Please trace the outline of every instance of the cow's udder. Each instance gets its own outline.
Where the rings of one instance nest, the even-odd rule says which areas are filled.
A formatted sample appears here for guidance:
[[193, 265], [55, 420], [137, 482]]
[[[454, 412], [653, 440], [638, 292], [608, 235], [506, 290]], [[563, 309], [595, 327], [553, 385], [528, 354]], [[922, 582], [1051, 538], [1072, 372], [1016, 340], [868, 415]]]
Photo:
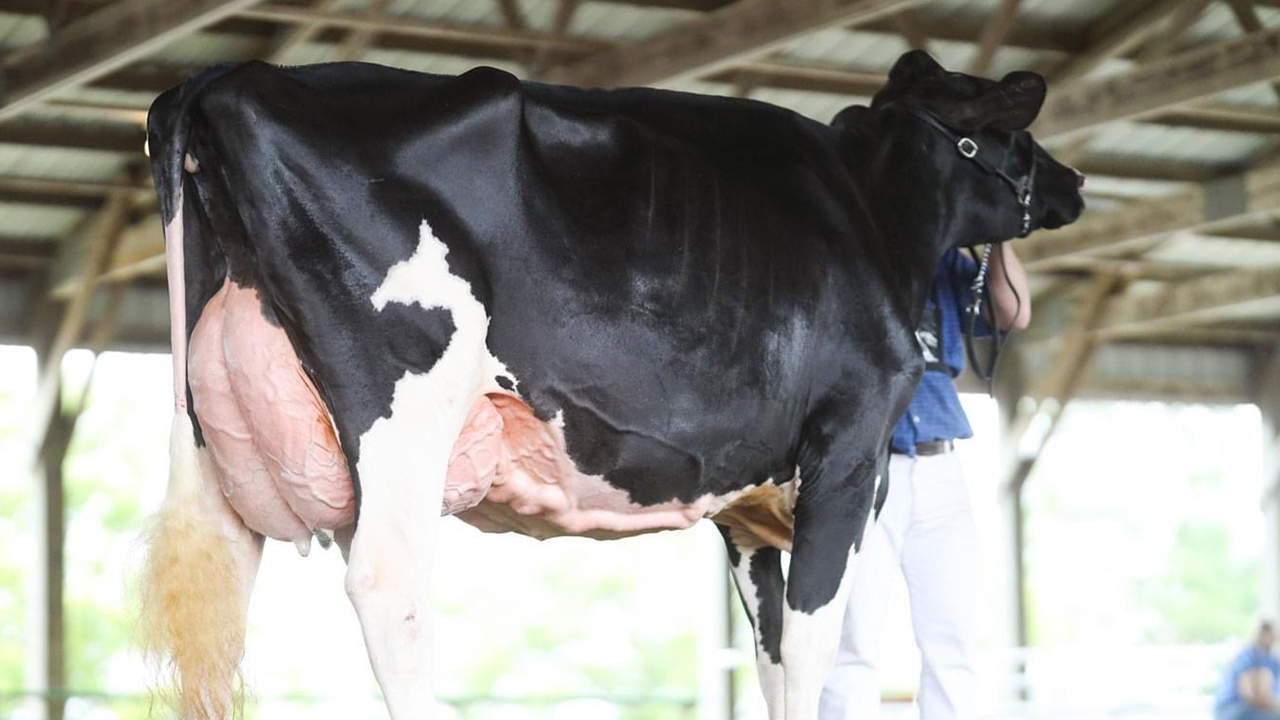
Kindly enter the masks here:
[[223, 492], [249, 528], [271, 538], [295, 542], [308, 540], [314, 528], [332, 529], [349, 525], [355, 518], [354, 492], [350, 475], [326, 409], [282, 329], [266, 321], [257, 289], [244, 288], [228, 280], [205, 306], [191, 336], [189, 382], [196, 413]]

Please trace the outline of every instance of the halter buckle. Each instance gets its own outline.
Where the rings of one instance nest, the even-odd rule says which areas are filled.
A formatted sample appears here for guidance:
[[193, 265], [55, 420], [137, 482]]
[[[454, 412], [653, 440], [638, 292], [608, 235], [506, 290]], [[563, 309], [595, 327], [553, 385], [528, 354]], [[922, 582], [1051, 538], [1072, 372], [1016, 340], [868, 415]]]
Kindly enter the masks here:
[[979, 150], [978, 143], [967, 137], [961, 137], [957, 143], [957, 148], [960, 154], [966, 158], [973, 159], [977, 154]]

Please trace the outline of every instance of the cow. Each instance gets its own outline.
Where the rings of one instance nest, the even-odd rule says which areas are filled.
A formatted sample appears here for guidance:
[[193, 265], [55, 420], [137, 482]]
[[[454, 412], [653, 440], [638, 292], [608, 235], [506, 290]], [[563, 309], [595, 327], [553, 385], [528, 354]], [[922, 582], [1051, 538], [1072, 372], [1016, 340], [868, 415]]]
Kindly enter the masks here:
[[148, 116], [148, 140], [165, 233], [170, 282], [175, 401], [169, 486], [151, 540], [143, 586], [146, 647], [169, 660], [184, 718], [222, 718], [235, 710], [247, 604], [265, 537], [295, 543], [305, 555], [313, 538], [336, 542], [348, 564], [344, 585], [359, 619], [374, 672], [393, 720], [431, 718], [429, 583], [438, 518], [452, 514], [484, 531], [609, 539], [717, 521], [755, 636], [761, 683], [773, 720], [812, 720], [836, 644], [853, 562], [885, 478], [890, 430], [912, 395], [923, 366], [914, 336], [938, 257], [949, 248], [1001, 241], [1073, 222], [1082, 211], [1082, 175], [1052, 159], [1026, 132], [1046, 97], [1041, 76], [1017, 71], [998, 81], [952, 73], [918, 50], [900, 58], [870, 105], [848, 107], [827, 125], [761, 102], [648, 89], [592, 90], [528, 82], [486, 67], [451, 78], [356, 63], [281, 68], [258, 62], [214, 67], [158, 97]]

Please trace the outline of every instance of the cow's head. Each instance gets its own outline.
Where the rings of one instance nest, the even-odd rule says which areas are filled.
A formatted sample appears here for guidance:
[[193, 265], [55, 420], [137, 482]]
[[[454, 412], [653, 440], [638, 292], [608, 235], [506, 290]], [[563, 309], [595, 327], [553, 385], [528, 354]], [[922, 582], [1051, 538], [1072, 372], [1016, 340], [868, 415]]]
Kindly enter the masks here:
[[1076, 220], [1083, 210], [1083, 175], [1053, 159], [1025, 130], [1040, 112], [1047, 86], [1040, 74], [1016, 71], [997, 81], [945, 70], [924, 51], [911, 51], [896, 61], [885, 87], [875, 95], [870, 108], [848, 108], [835, 118], [833, 125], [874, 124], [881, 130], [910, 151], [910, 166], [897, 168], [905, 192], [945, 192], [949, 203], [938, 211], [951, 219], [946, 224], [949, 245], [969, 245], [1023, 236], [1036, 229], [1061, 227]]

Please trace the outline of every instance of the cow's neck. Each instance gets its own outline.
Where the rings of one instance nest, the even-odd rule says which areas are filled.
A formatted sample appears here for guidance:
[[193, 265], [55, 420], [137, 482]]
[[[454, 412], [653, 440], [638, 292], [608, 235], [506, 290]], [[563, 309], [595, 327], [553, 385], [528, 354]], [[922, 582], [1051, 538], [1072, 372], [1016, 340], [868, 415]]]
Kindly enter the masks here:
[[918, 157], [904, 162], [904, 154], [894, 141], [867, 135], [854, 150], [854, 156], [866, 159], [857, 164], [854, 180], [862, 204], [871, 217], [876, 236], [873, 250], [888, 279], [888, 291], [900, 316], [915, 328], [919, 323], [939, 261], [946, 250], [954, 245], [957, 212], [939, 199], [951, 197], [945, 187], [946, 177], [921, 177], [916, 173], [903, 171], [903, 167], [922, 167]]

